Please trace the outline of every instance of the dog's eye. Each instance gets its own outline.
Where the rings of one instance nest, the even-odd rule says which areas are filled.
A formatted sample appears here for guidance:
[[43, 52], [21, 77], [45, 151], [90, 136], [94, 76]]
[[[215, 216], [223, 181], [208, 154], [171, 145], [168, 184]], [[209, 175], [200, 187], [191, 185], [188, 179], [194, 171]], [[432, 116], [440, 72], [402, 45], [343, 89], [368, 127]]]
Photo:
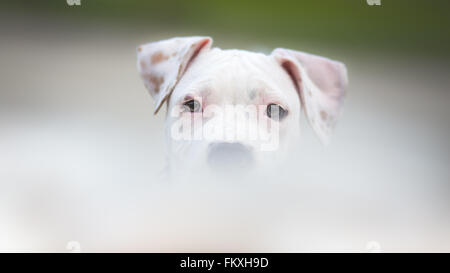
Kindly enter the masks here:
[[201, 103], [196, 100], [192, 99], [187, 101], [183, 104], [186, 110], [186, 111], [193, 112], [199, 112], [201, 109]]
[[286, 116], [288, 112], [282, 106], [275, 104], [270, 104], [267, 106], [266, 113], [267, 111], [267, 116], [273, 119], [281, 120]]

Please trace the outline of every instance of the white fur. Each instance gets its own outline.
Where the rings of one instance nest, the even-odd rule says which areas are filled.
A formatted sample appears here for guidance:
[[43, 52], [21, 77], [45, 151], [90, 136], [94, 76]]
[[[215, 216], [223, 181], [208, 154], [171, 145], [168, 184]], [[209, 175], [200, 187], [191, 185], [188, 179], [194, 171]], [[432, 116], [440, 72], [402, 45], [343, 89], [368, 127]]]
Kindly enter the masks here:
[[[166, 131], [169, 155], [169, 164], [172, 172], [203, 172], [209, 144], [215, 142], [229, 142], [238, 141], [251, 148], [257, 166], [274, 166], [274, 162], [282, 162], [283, 155], [288, 151], [293, 141], [297, 141], [299, 135], [300, 111], [303, 106], [311, 126], [323, 142], [327, 143], [338, 115], [347, 84], [346, 67], [341, 63], [306, 53], [284, 49], [276, 49], [269, 55], [241, 50], [224, 50], [217, 48], [211, 48], [212, 39], [208, 37], [185, 37], [156, 42], [138, 47], [138, 68], [146, 86], [155, 100], [155, 113], [159, 110], [163, 104], [167, 103]], [[234, 134], [233, 128], [240, 124], [248, 124], [249, 118], [244, 115], [229, 122], [215, 115], [205, 117], [204, 113], [186, 113], [178, 116], [174, 115], [183, 104], [188, 96], [200, 100], [204, 109], [211, 105], [222, 110], [229, 106], [266, 106], [271, 103], [279, 104], [288, 111], [287, 117], [279, 122], [271, 120], [262, 113], [264, 122], [279, 126], [279, 144], [274, 151], [264, 151], [261, 147], [261, 140], [245, 138], [232, 140], [224, 134], [211, 139], [174, 139], [173, 135], [177, 124], [192, 120], [201, 121], [193, 125], [193, 132], [201, 131], [212, 124]], [[262, 135], [267, 134], [268, 128], [262, 128], [260, 121], [256, 126]]]

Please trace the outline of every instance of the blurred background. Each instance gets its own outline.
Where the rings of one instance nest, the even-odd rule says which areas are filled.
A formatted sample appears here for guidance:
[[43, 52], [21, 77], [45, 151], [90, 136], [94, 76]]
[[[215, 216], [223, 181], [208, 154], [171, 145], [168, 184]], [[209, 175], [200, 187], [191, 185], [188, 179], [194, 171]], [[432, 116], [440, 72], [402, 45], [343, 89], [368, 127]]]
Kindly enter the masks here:
[[[381, 6], [369, 6], [365, 0], [337, 1], [333, 0], [275, 1], [149, 1], [81, 0], [79, 5], [70, 5], [64, 0], [48, 1], [1, 1], [0, 6], [0, 251], [106, 251], [217, 251], [339, 251], [450, 251], [450, 106], [449, 1], [381, 0]], [[256, 181], [252, 184], [172, 186], [162, 186], [158, 177], [165, 164], [164, 113], [153, 116], [153, 104], [136, 71], [136, 46], [152, 41], [188, 35], [208, 35], [214, 37], [214, 46], [268, 52], [277, 47], [296, 49], [342, 61], [347, 65], [350, 83], [342, 117], [329, 147], [323, 148], [304, 121], [302, 136], [287, 165], [296, 171], [281, 172], [278, 181]]]

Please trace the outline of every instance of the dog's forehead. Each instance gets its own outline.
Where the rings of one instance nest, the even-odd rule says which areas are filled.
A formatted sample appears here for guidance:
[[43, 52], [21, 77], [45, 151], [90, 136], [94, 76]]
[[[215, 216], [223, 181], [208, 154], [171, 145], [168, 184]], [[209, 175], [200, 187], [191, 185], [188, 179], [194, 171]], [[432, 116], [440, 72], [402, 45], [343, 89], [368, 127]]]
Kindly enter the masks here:
[[278, 92], [279, 90], [294, 89], [291, 80], [287, 74], [272, 57], [261, 53], [251, 52], [243, 50], [223, 50], [215, 48], [200, 55], [190, 66], [176, 88], [172, 96], [175, 100], [188, 94], [197, 93], [203, 91], [211, 91], [222, 97], [230, 97], [230, 93], [247, 97], [255, 90], [263, 90], [267, 92]]

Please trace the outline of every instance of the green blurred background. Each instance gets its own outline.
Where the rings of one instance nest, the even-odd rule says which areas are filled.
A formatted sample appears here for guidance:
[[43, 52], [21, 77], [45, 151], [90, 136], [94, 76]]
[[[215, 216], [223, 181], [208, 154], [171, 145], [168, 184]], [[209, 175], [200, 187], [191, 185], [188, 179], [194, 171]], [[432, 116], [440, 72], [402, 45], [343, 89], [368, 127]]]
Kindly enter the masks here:
[[167, 0], [163, 1], [117, 0], [81, 0], [81, 6], [68, 6], [65, 0], [51, 1], [22, 1], [3, 1], [1, 10], [13, 13], [30, 14], [37, 20], [46, 20], [60, 25], [71, 22], [84, 22], [80, 27], [92, 28], [90, 23], [97, 22], [111, 28], [118, 27], [131, 28], [135, 31], [148, 29], [164, 31], [168, 33], [197, 34], [208, 34], [216, 38], [225, 37], [239, 40], [243, 43], [256, 41], [272, 47], [301, 45], [307, 48], [332, 46], [336, 47], [368, 50], [393, 51], [401, 53], [448, 56], [450, 16], [448, 16], [450, 2], [446, 0], [381, 0], [381, 6], [370, 6], [363, 0], [304, 0], [290, 1], [286, 0], [268, 1], [221, 1], [203, 0], [181, 1]]

